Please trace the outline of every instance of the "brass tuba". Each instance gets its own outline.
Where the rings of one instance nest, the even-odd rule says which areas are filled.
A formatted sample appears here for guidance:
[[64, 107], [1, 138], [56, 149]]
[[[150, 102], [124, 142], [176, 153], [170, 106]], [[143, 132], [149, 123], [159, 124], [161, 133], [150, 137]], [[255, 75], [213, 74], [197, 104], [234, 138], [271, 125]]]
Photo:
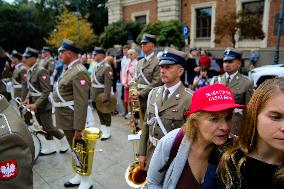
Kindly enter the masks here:
[[93, 157], [95, 149], [95, 144], [97, 140], [101, 138], [102, 134], [102, 133], [98, 128], [90, 127], [89, 128], [85, 128], [82, 132], [82, 139], [78, 140], [77, 139], [73, 139], [72, 150], [73, 148], [72, 155], [73, 159], [72, 160], [72, 166], [76, 173], [83, 176], [89, 176], [91, 173], [92, 169]]

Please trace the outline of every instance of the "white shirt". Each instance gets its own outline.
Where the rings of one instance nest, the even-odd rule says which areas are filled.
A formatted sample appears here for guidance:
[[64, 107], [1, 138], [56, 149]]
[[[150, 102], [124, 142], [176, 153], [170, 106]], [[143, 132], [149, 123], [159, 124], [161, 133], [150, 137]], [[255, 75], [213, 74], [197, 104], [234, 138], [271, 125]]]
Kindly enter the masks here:
[[175, 92], [180, 85], [181, 83], [181, 81], [180, 81], [175, 85], [174, 86], [167, 88], [164, 84], [164, 88], [163, 97], [164, 99], [165, 91], [168, 89], [170, 93], [169, 92], [168, 98]]
[[232, 81], [232, 80], [238, 73], [238, 71], [230, 75], [226, 72], [226, 74], [225, 72], [226, 78], [230, 77], [230, 81]]
[[154, 57], [154, 53], [153, 51], [150, 55], [146, 56], [145, 57], [146, 61], [149, 62], [152, 57], [153, 55]]

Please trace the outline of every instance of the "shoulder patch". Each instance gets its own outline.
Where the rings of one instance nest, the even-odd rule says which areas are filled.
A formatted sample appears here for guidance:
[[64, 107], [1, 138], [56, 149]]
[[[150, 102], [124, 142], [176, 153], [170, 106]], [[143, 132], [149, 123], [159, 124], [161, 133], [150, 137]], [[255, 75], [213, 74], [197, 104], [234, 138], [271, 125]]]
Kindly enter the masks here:
[[185, 90], [185, 92], [191, 95], [193, 95], [193, 91], [188, 88], [183, 89]]
[[16, 177], [18, 173], [18, 169], [17, 162], [16, 160], [8, 160], [4, 162], [0, 162], [0, 180], [10, 180]]

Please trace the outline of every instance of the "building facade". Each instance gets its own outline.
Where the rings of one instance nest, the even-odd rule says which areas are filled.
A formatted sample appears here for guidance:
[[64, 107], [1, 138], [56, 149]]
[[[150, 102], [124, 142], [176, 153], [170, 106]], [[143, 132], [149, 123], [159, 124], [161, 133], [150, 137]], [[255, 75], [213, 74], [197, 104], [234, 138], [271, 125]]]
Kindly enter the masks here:
[[[275, 48], [277, 37], [276, 33], [277, 24], [276, 19], [280, 11], [280, 0], [109, 0], [107, 5], [108, 9], [109, 23], [115, 22], [120, 20], [129, 21], [137, 21], [143, 24], [146, 24], [154, 22], [158, 20], [164, 21], [169, 20], [178, 20], [186, 23], [190, 30], [190, 47], [199, 47], [215, 49], [233, 46], [228, 37], [223, 38], [220, 43], [215, 43], [216, 35], [215, 37], [214, 27], [217, 20], [225, 15], [229, 12], [236, 11], [236, 12], [244, 10], [249, 11], [255, 14], [258, 14], [262, 24], [262, 29], [265, 34], [265, 38], [262, 40], [256, 40], [244, 39], [239, 33], [235, 36], [237, 48], [252, 48], [271, 49]], [[280, 43], [282, 48], [284, 45], [284, 40], [282, 36]], [[284, 33], [284, 28], [282, 32]]]

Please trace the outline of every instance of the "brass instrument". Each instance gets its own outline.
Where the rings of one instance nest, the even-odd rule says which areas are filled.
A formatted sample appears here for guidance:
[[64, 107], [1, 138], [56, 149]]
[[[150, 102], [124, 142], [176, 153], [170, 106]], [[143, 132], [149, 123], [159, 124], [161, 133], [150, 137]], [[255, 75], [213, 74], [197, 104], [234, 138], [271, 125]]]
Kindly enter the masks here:
[[91, 173], [92, 169], [93, 157], [95, 149], [95, 144], [97, 140], [101, 138], [102, 134], [102, 133], [98, 128], [90, 127], [89, 128], [85, 128], [82, 132], [82, 139], [79, 140], [73, 139], [72, 150], [73, 148], [72, 155], [73, 157], [72, 162], [72, 166], [76, 173], [83, 176], [89, 176]]
[[117, 100], [116, 102], [116, 97], [113, 95], [111, 95], [109, 101], [110, 99], [110, 104], [107, 106], [105, 106], [104, 101], [105, 98], [104, 97], [105, 94], [104, 93], [100, 93], [96, 98], [95, 103], [96, 103], [96, 107], [100, 112], [105, 113], [110, 113], [114, 111], [116, 106]]
[[[133, 146], [133, 150], [134, 162], [131, 163], [126, 170], [125, 175], [125, 179], [127, 183], [130, 187], [137, 188], [143, 188], [147, 182], [146, 179], [147, 175], [147, 171], [141, 169], [141, 168], [138, 161], [137, 160], [138, 155], [139, 143], [140, 136], [142, 132], [138, 130], [143, 127], [142, 126], [143, 122], [143, 117], [138, 96], [138, 92], [137, 83], [132, 83], [132, 84], [129, 89], [130, 101], [131, 115], [130, 122], [130, 126], [132, 130], [131, 134], [138, 136], [139, 136], [139, 139], [132, 139], [131, 141]], [[139, 117], [139, 121], [137, 124], [136, 121], [135, 115], [136, 117], [138, 113]]]

